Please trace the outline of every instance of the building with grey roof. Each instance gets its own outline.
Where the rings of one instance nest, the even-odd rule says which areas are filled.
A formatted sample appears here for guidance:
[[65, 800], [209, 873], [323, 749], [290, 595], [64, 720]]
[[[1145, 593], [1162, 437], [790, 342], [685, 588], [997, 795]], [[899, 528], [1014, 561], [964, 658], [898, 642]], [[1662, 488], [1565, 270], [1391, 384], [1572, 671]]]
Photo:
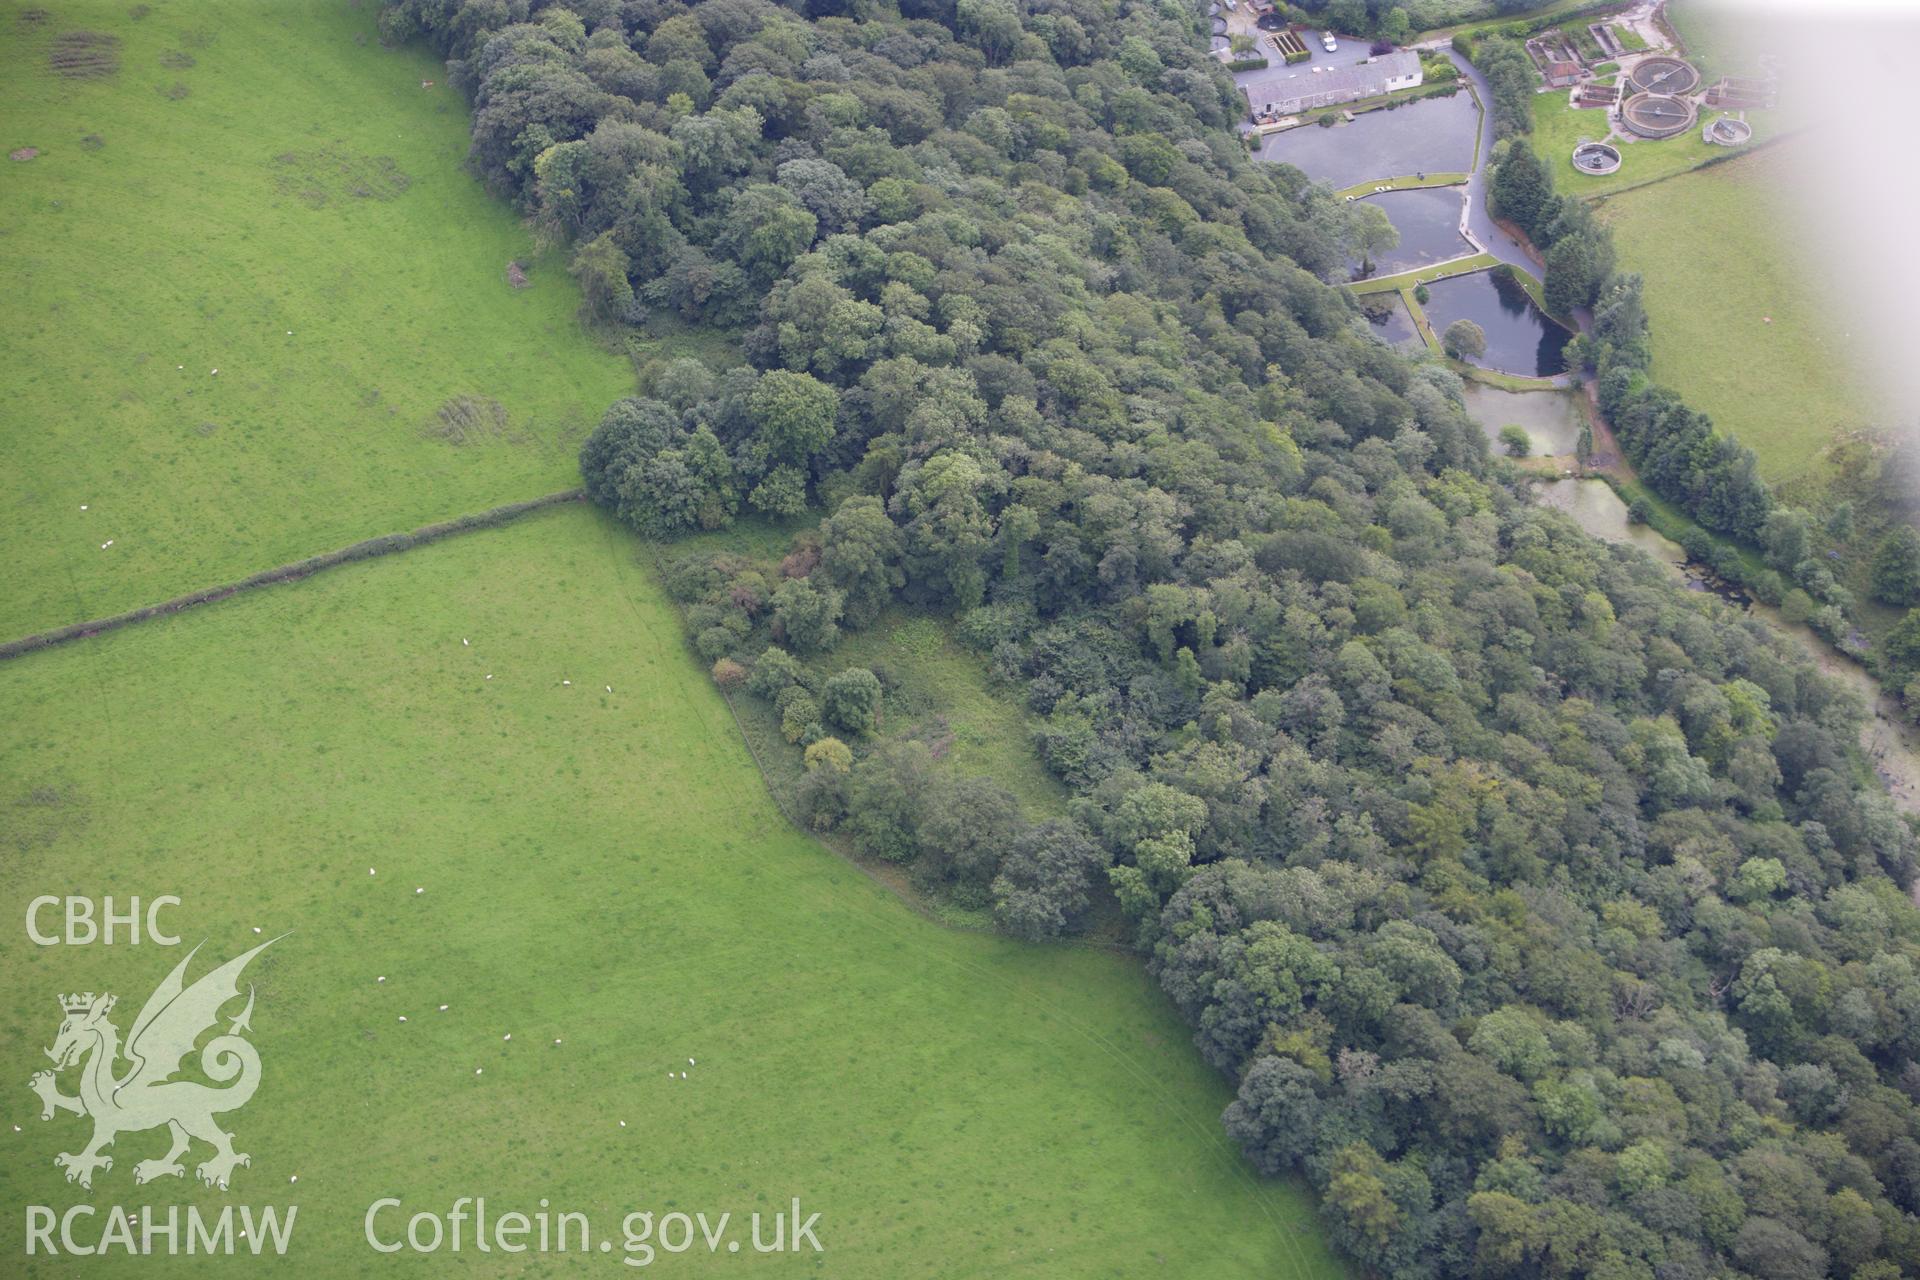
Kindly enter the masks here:
[[1410, 51], [1399, 51], [1350, 65], [1329, 67], [1317, 63], [1275, 68], [1250, 77], [1240, 85], [1249, 103], [1250, 116], [1257, 122], [1316, 108], [1361, 100], [1420, 85], [1424, 79], [1418, 55]]

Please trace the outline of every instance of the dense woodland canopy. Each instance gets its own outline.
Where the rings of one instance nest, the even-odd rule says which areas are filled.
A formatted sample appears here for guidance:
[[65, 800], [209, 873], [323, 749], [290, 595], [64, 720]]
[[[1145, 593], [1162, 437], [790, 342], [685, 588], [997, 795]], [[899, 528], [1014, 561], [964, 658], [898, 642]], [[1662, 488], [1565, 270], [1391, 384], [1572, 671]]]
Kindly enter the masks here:
[[[1239, 1084], [1225, 1125], [1263, 1171], [1302, 1170], [1320, 1190], [1328, 1231], [1369, 1272], [1410, 1280], [1444, 1276], [1887, 1280], [1920, 1267], [1920, 917], [1907, 902], [1915, 839], [1883, 795], [1861, 786], [1857, 704], [1757, 622], [1681, 592], [1644, 556], [1604, 546], [1513, 491], [1444, 367], [1412, 364], [1371, 339], [1351, 299], [1322, 282], [1343, 269], [1343, 212], [1323, 188], [1245, 157], [1228, 79], [1204, 58], [1198, 9], [1067, 0], [911, 0], [903, 10], [792, 10], [759, 0], [654, 1], [400, 0], [383, 19], [389, 36], [435, 40], [474, 105], [474, 166], [572, 251], [591, 306], [613, 325], [665, 311], [737, 334], [745, 361], [726, 371], [683, 360], [649, 371], [646, 395], [614, 404], [581, 455], [591, 495], [650, 536], [721, 526], [750, 512], [826, 514], [778, 567], [712, 554], [679, 558], [668, 577], [716, 679], [771, 702], [806, 763], [809, 816], [1028, 937], [1073, 930], [1096, 894], [1112, 893], [1207, 1059]], [[941, 612], [1045, 724], [1038, 750], [1074, 795], [1072, 820], [1032, 822], [991, 782], [950, 777], [919, 743], [874, 737], [893, 696], [886, 674], [834, 662], [836, 643], [896, 601]]]

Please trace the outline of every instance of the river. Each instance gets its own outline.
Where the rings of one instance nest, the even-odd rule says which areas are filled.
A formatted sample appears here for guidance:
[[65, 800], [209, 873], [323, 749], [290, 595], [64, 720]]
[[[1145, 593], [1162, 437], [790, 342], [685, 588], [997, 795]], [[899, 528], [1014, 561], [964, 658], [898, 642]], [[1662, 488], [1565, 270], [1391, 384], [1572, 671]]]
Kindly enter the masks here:
[[[1776, 608], [1755, 601], [1746, 606], [1747, 611], [1798, 642], [1818, 669], [1841, 682], [1858, 695], [1868, 712], [1860, 733], [1860, 745], [1898, 810], [1920, 815], [1920, 731], [1903, 718], [1899, 705], [1866, 670], [1837, 651], [1809, 627], [1787, 621]], [[1636, 546], [1664, 565], [1691, 588], [1699, 588], [1699, 576], [1688, 571], [1683, 549], [1647, 526], [1629, 523], [1625, 505], [1610, 485], [1599, 479], [1560, 478], [1534, 484], [1536, 499], [1566, 513], [1580, 528], [1608, 543]], [[1920, 881], [1915, 884], [1916, 901], [1920, 901]]]

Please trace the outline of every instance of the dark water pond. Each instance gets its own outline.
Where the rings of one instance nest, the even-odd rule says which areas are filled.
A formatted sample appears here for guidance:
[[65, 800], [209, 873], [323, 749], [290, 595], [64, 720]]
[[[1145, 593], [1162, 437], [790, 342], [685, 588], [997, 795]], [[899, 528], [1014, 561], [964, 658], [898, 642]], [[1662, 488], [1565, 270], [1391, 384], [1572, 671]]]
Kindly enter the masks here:
[[1450, 96], [1420, 99], [1395, 108], [1361, 113], [1352, 123], [1323, 128], [1313, 124], [1269, 135], [1261, 145], [1260, 159], [1296, 165], [1310, 177], [1341, 188], [1369, 180], [1427, 172], [1466, 172], [1472, 167], [1479, 114], [1472, 96], [1463, 90]]
[[1540, 312], [1520, 284], [1501, 279], [1492, 272], [1478, 272], [1431, 283], [1424, 313], [1437, 335], [1459, 318], [1471, 320], [1485, 332], [1488, 351], [1477, 363], [1489, 369], [1527, 376], [1545, 376], [1564, 372], [1563, 350], [1573, 334]]
[[1393, 346], [1415, 352], [1424, 350], [1424, 343], [1404, 305], [1395, 293], [1383, 298], [1370, 299], [1371, 306], [1365, 312], [1371, 331], [1376, 338]]
[[[1462, 206], [1461, 188], [1432, 188], [1394, 192], [1370, 197], [1366, 201], [1382, 208], [1401, 236], [1399, 246], [1374, 258], [1374, 274], [1390, 274], [1455, 258], [1474, 251], [1458, 230]], [[1360, 263], [1352, 262], [1349, 269], [1357, 274]]]

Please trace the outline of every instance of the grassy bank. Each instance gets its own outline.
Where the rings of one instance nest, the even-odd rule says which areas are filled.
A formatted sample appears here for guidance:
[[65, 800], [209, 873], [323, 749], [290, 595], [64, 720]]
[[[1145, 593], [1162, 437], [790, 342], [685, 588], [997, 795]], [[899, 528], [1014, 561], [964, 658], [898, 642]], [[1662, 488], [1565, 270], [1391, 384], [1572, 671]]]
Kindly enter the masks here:
[[1479, 253], [1391, 275], [1373, 277], [1347, 286], [1357, 295], [1408, 289], [1442, 279], [1488, 269], [1498, 264], [1498, 259], [1489, 253]]
[[1448, 359], [1448, 365], [1464, 377], [1498, 389], [1517, 392], [1547, 390], [1555, 389], [1556, 385], [1551, 378], [1532, 377], [1512, 374], [1484, 368], [1464, 361]]
[[1552, 0], [1552, 2], [1513, 13], [1493, 14], [1462, 23], [1425, 30], [1413, 37], [1412, 44], [1448, 39], [1459, 34], [1474, 35], [1514, 24], [1549, 18], [1585, 7], [1592, 0]]
[[1465, 184], [1470, 175], [1463, 173], [1437, 173], [1420, 175], [1405, 175], [1362, 182], [1336, 192], [1341, 198], [1377, 194], [1382, 188], [1395, 191], [1453, 186]]
[[1441, 349], [1439, 340], [1427, 318], [1413, 286], [1403, 286], [1397, 291], [1420, 337], [1430, 352], [1438, 353]]

